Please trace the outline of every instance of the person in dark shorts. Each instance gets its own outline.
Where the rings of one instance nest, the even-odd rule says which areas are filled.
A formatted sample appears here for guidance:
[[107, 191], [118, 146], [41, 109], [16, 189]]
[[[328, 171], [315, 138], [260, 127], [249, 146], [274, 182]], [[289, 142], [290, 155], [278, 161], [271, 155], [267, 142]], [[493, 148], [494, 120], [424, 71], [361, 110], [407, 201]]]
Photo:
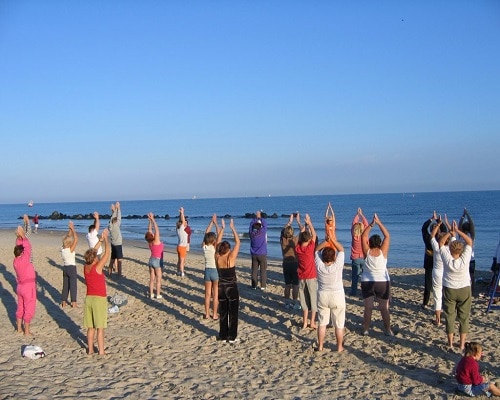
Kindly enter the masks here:
[[[389, 274], [387, 268], [387, 260], [390, 243], [390, 235], [388, 230], [382, 223], [377, 215], [378, 214], [374, 214], [373, 220], [362, 233], [362, 240], [363, 252], [365, 256], [365, 266], [361, 278], [361, 286], [364, 303], [363, 334], [368, 336], [374, 302], [378, 301], [378, 307], [380, 311], [384, 325], [384, 331], [386, 335], [394, 336], [390, 324], [389, 302], [391, 291]], [[370, 231], [377, 224], [384, 237], [383, 239], [377, 234], [370, 236]]]

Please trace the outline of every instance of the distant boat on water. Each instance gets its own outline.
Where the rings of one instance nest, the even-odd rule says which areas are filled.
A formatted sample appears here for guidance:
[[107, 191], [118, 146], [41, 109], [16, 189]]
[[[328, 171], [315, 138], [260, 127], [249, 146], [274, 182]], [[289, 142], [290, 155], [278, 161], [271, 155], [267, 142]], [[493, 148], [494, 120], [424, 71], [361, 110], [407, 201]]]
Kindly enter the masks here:
[[28, 207], [33, 207], [34, 203], [33, 200], [30, 200], [28, 203]]

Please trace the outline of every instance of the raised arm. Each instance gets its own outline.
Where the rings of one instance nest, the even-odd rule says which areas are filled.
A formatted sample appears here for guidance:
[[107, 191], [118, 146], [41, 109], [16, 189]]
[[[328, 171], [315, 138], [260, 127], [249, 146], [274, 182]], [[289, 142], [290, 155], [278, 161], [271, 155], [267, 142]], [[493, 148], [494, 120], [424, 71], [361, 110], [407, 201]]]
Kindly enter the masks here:
[[211, 232], [214, 225], [216, 226], [216, 230], [218, 233], [217, 224], [216, 214], [213, 214], [213, 215], [205, 231], [205, 234]]
[[308, 227], [311, 234], [311, 238], [314, 243], [316, 240], [317, 235], [311, 220], [309, 214], [306, 214], [305, 219], [304, 217], [305, 223]]
[[185, 222], [184, 208], [180, 207], [179, 212], [179, 218], [183, 225]]
[[450, 225], [448, 218], [446, 213], [444, 216], [444, 222], [447, 229], [447, 232], [450, 232], [452, 229], [451, 223]]
[[98, 262], [96, 266], [96, 271], [101, 274], [102, 274], [104, 266], [106, 265], [111, 253], [111, 251], [108, 239], [109, 232], [106, 228], [102, 233], [101, 239], [98, 243], [99, 245], [99, 242], [104, 242], [104, 247], [105, 249], [104, 254]]
[[120, 225], [121, 221], [121, 206], [119, 202], [117, 201], [115, 205], [117, 221]]
[[374, 224], [369, 224], [363, 231], [362, 235], [361, 236], [362, 240], [361, 241], [363, 253], [365, 257], [367, 256], [369, 249], [369, 237], [372, 227], [373, 229]]
[[94, 220], [94, 224], [96, 232], [98, 233], [100, 228], [100, 221], [99, 214], [96, 210], [93, 214]]
[[18, 226], [16, 230], [16, 245], [23, 245], [24, 249], [22, 255], [20, 256], [27, 260], [30, 260], [32, 250], [31, 243], [27, 235], [27, 234], [22, 226]]
[[316, 247], [316, 251], [320, 251], [329, 244], [333, 245], [334, 249], [338, 252], [344, 252], [344, 248], [340, 242], [338, 242], [336, 238], [329, 238], [329, 239], [322, 242], [317, 246]]
[[153, 226], [154, 232], [154, 244], [160, 244], [161, 240], [160, 235], [160, 231], [157, 223], [153, 213], [151, 213], [151, 218], [150, 220]]
[[240, 247], [240, 239], [237, 232], [235, 228], [233, 219], [231, 219], [230, 222], [230, 228], [233, 234], [233, 237], [235, 242], [234, 246], [231, 251], [230, 256], [229, 256], [231, 260], [231, 265], [235, 265], [236, 260]]
[[296, 217], [296, 219], [299, 229], [300, 232], [303, 232], [305, 230], [305, 226], [303, 226], [300, 220], [300, 214], [297, 210]]
[[433, 228], [430, 234], [431, 238], [435, 238], [437, 234], [440, 229], [442, 222], [443, 221], [438, 221], [433, 227]]
[[463, 210], [466, 214], [469, 224], [469, 230], [471, 237], [474, 242], [475, 238], [475, 226], [472, 218], [467, 209]]
[[225, 220], [223, 219], [221, 219], [221, 226], [219, 230], [218, 228], [217, 235], [217, 244], [221, 242], [224, 233], [225, 225]]
[[148, 233], [150, 233], [154, 235], [153, 230], [152, 213], [150, 213], [152, 212], [148, 213]]
[[328, 218], [332, 219], [333, 223], [333, 226], [337, 225], [336, 224], [335, 218], [335, 214], [330, 202], [329, 201], [327, 208], [327, 213], [326, 211], [325, 219], [329, 219]]
[[70, 251], [73, 252], [75, 251], [78, 241], [78, 236], [74, 228], [74, 225], [72, 221], [69, 221], [68, 225], [69, 229], [69, 234], [73, 236], [73, 242], [71, 246], [70, 247]]
[[383, 242], [382, 240], [381, 250], [385, 257], [386, 259], [387, 257], [390, 245], [390, 236], [389, 232], [385, 226], [383, 224], [376, 213], [374, 215], [373, 223], [377, 224], [382, 233], [384, 237]]
[[353, 218], [351, 225], [351, 230], [353, 226], [359, 222], [359, 209], [358, 207], [358, 211]]
[[458, 228], [456, 221], [453, 221], [452, 230], [453, 230], [463, 239], [466, 244], [472, 247], [473, 245], [473, 239], [467, 234]]
[[24, 214], [23, 218], [24, 226], [24, 230], [28, 238], [30, 237], [32, 232], [30, 220], [29, 216], [26, 214]]
[[366, 218], [363, 213], [362, 209], [360, 208], [358, 208], [358, 214], [361, 218], [362, 219], [363, 227], [366, 228], [369, 224]]

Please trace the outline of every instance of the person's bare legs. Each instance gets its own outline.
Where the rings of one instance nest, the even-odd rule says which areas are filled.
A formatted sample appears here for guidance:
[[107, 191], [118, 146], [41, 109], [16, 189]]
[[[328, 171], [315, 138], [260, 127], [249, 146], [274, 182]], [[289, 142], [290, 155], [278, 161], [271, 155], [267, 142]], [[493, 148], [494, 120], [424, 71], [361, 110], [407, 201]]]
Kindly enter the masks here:
[[441, 324], [441, 312], [443, 311], [439, 310], [436, 310], [435, 313], [435, 324], [436, 326], [440, 326]]
[[23, 332], [22, 323], [22, 319], [16, 319], [17, 331], [17, 333], [21, 334], [25, 333]]
[[368, 331], [370, 326], [371, 320], [372, 312], [374, 301], [374, 296], [370, 296], [372, 297], [365, 298], [364, 300], [364, 304], [363, 325], [363, 333]]
[[178, 268], [181, 276], [185, 275], [184, 274], [185, 261], [185, 257], [179, 257], [179, 261]]
[[154, 268], [153, 267], [156, 280], [156, 291], [157, 297], [160, 296], [161, 296], [161, 292], [162, 276], [162, 269], [160, 268]]
[[390, 323], [389, 300], [387, 299], [388, 300], [379, 299], [379, 307], [384, 325], [384, 329], [386, 334], [391, 335], [393, 334], [390, 324]]
[[454, 333], [449, 333], [447, 334], [448, 344], [449, 348], [453, 349], [454, 347], [453, 343], [454, 339]]
[[291, 290], [291, 285], [285, 285], [284, 290], [284, 297], [285, 301], [288, 300], [290, 300]]
[[97, 328], [97, 338], [99, 355], [104, 355], [106, 354], [104, 350], [104, 328]]
[[87, 331], [87, 335], [88, 353], [89, 355], [94, 354], [94, 343], [95, 329], [93, 328], [88, 328]]
[[24, 335], [27, 336], [33, 336], [30, 330], [30, 323], [27, 323], [25, 320], [24, 325]]
[[219, 318], [218, 311], [218, 280], [212, 283], [213, 303], [213, 319], [215, 319], [215, 320]]
[[324, 347], [324, 342], [326, 334], [326, 325], [320, 325], [318, 329], [317, 335], [318, 337], [318, 351], [323, 351]]
[[459, 335], [460, 345], [460, 349], [462, 352], [465, 348], [465, 344], [467, 336], [467, 333], [460, 333]]
[[108, 268], [108, 276], [111, 277], [112, 273], [115, 268], [116, 259], [111, 258], [110, 261]]
[[308, 324], [308, 314], [309, 310], [307, 309], [303, 309], [303, 324], [302, 329], [306, 329]]
[[310, 327], [311, 329], [315, 329], [317, 328], [316, 321], [316, 311], [311, 311], [311, 316]]
[[155, 272], [153, 267], [149, 267], [150, 276], [149, 289], [149, 294], [152, 299], [154, 296], [155, 277]]
[[500, 396], [500, 389], [494, 384], [496, 383], [490, 382], [489, 385], [488, 389], [490, 393], [494, 396]]
[[337, 352], [342, 352], [344, 349], [343, 344], [344, 332], [344, 328], [335, 328], [335, 333], [337, 344]]
[[117, 271], [118, 277], [121, 277], [122, 275], [122, 259], [117, 259], [117, 264], [116, 262], [117, 267]]
[[[204, 305], [205, 311], [205, 319], [211, 318], [210, 317], [210, 301], [212, 294], [212, 281], [204, 281], [205, 289]], [[215, 303], [215, 299], [214, 297], [214, 301]], [[215, 314], [214, 312], [214, 316], [215, 318]]]

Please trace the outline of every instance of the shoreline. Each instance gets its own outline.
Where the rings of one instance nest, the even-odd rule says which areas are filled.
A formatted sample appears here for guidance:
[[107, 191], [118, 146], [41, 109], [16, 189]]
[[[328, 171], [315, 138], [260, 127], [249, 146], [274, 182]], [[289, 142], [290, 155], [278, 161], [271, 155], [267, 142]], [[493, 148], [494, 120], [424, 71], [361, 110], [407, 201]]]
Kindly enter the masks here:
[[[218, 325], [216, 321], [203, 319], [203, 255], [195, 249], [188, 254], [185, 279], [175, 276], [176, 253], [172, 245], [166, 250], [161, 300], [151, 300], [144, 295], [149, 281], [147, 262], [150, 253], [145, 241], [124, 241], [124, 277], [119, 280], [107, 280], [108, 297], [116, 293], [126, 295], [129, 302], [116, 314], [110, 314], [105, 335], [106, 357], [87, 356], [82, 304], [85, 296], [82, 269], [82, 254], [87, 248], [85, 235], [80, 234], [77, 249], [78, 291], [78, 308], [59, 307], [62, 282], [60, 247], [64, 232], [41, 232], [32, 235], [35, 267], [37, 271], [38, 305], [32, 325], [33, 339], [14, 334], [14, 314], [17, 302], [15, 276], [12, 266], [14, 241], [14, 231], [0, 230], [0, 283], [2, 290], [2, 305], [0, 315], [3, 337], [0, 347], [0, 370], [4, 379], [0, 380], [1, 397], [38, 398], [118, 398], [126, 395], [131, 398], [260, 399], [374, 398], [389, 399], [404, 397], [409, 399], [454, 398], [455, 381], [451, 371], [461, 356], [447, 351], [444, 327], [433, 326], [433, 310], [420, 308], [423, 291], [424, 268], [390, 268], [393, 291], [391, 317], [396, 336], [388, 337], [383, 334], [380, 313], [374, 312], [369, 336], [362, 336], [360, 331], [363, 315], [363, 303], [360, 296], [346, 296], [346, 332], [343, 353], [336, 353], [334, 331], [328, 328], [324, 352], [315, 352], [316, 331], [301, 330], [302, 312], [284, 308], [281, 260], [269, 260], [268, 292], [250, 290], [250, 257], [238, 257], [237, 268], [240, 296], [238, 344], [217, 343]], [[481, 367], [491, 379], [499, 376], [500, 351], [496, 341], [500, 311], [486, 313], [485, 300], [476, 297], [473, 302], [469, 339], [483, 343], [484, 351]], [[46, 357], [36, 360], [23, 359], [20, 354], [21, 347], [29, 344], [39, 345], [47, 353]], [[350, 265], [345, 265], [343, 278], [346, 294], [350, 286]], [[482, 271], [477, 276], [486, 278], [490, 275]]]

